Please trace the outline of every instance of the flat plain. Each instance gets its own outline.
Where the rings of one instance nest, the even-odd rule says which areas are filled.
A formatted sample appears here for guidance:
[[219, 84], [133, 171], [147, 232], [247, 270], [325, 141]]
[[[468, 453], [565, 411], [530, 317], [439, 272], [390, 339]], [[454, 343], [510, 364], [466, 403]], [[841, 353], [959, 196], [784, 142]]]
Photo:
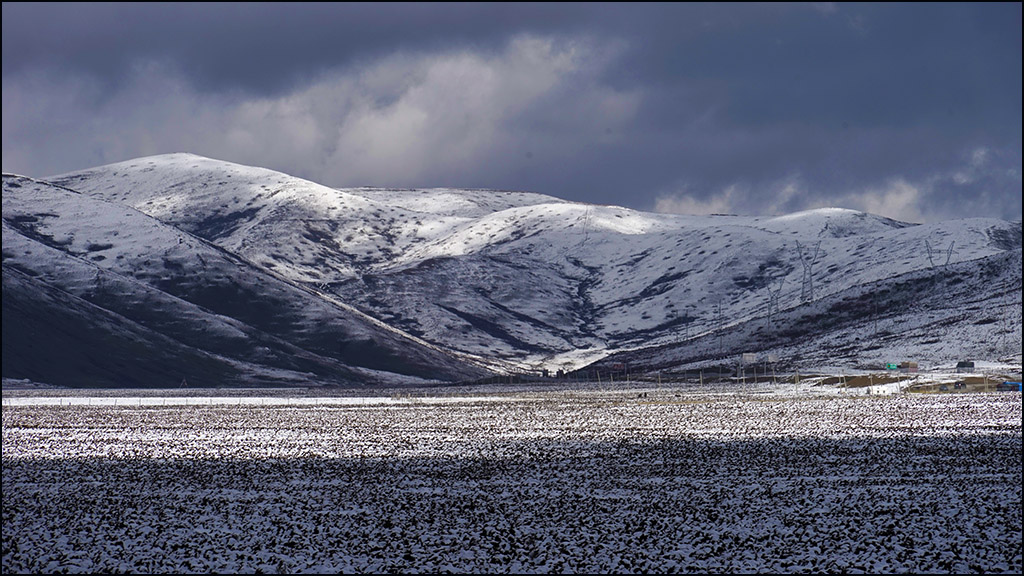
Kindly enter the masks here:
[[117, 404], [48, 394], [3, 406], [3, 572], [307, 572], [575, 572], [783, 572], [1021, 572], [1022, 403], [1020, 393], [903, 394], [880, 397], [685, 387], [623, 390], [542, 390], [353, 397], [244, 399], [193, 396], [189, 403], [119, 392]]

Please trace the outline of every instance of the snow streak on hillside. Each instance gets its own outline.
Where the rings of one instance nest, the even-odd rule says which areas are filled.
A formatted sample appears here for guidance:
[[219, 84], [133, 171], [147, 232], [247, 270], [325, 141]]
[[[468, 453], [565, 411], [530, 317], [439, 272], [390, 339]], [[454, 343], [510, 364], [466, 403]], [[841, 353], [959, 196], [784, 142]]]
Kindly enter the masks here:
[[[225, 163], [186, 153], [138, 159], [52, 178], [46, 185], [22, 180], [20, 189], [4, 187], [5, 302], [8, 268], [37, 266], [38, 257], [7, 249], [13, 231], [78, 259], [72, 284], [81, 290], [91, 268], [141, 282], [140, 294], [152, 288], [217, 313], [219, 322], [255, 322], [246, 309], [290, 311], [274, 322], [301, 326], [300, 337], [256, 326], [306, 350], [347, 364], [364, 355], [329, 353], [335, 333], [317, 328], [323, 317], [345, 316], [344, 341], [387, 342], [387, 352], [365, 368], [386, 371], [408, 348], [421, 356], [401, 373], [431, 377], [482, 374], [480, 364], [497, 369], [573, 369], [620, 352], [639, 368], [666, 369], [729, 362], [742, 352], [770, 354], [793, 366], [827, 357], [842, 365], [910, 359], [940, 363], [971, 355], [1020, 357], [1021, 224], [993, 219], [971, 219], [915, 226], [860, 212], [829, 208], [776, 217], [676, 216], [568, 202], [536, 193], [474, 190], [333, 189], [268, 170]], [[243, 285], [252, 298], [239, 301], [223, 290], [195, 299], [226, 283]], [[47, 188], [35, 196], [16, 196], [32, 186]]]

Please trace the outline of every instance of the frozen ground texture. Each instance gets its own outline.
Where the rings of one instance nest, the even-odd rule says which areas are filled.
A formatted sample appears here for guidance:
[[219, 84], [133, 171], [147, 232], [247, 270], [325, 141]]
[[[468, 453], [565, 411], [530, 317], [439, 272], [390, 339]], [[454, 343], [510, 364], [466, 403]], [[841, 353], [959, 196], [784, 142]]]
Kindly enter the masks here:
[[708, 572], [1021, 572], [1021, 396], [1016, 393], [859, 397], [692, 392], [682, 388], [617, 392], [522, 392], [453, 402], [421, 397], [359, 406], [349, 401], [299, 406], [3, 406], [3, 572]]

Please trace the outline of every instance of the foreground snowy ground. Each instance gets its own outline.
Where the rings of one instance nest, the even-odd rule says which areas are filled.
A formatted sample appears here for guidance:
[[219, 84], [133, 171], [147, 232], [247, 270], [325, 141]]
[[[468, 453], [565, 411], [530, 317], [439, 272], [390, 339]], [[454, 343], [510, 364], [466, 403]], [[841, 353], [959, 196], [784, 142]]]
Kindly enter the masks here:
[[524, 392], [451, 401], [434, 398], [265, 405], [3, 405], [3, 572], [960, 572], [1021, 572], [1022, 440], [1020, 393], [864, 396], [710, 393], [664, 389], [648, 391]]

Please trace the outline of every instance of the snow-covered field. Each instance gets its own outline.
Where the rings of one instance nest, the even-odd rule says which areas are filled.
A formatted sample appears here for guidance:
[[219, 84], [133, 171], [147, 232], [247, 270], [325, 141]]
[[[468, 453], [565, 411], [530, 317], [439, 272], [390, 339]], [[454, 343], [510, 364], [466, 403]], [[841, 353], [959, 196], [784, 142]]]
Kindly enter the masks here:
[[620, 391], [520, 391], [458, 400], [418, 397], [363, 403], [342, 399], [331, 402], [186, 405], [3, 405], [3, 572], [856, 572], [1021, 572], [1022, 401], [1020, 393], [869, 396], [714, 392], [661, 388]]

